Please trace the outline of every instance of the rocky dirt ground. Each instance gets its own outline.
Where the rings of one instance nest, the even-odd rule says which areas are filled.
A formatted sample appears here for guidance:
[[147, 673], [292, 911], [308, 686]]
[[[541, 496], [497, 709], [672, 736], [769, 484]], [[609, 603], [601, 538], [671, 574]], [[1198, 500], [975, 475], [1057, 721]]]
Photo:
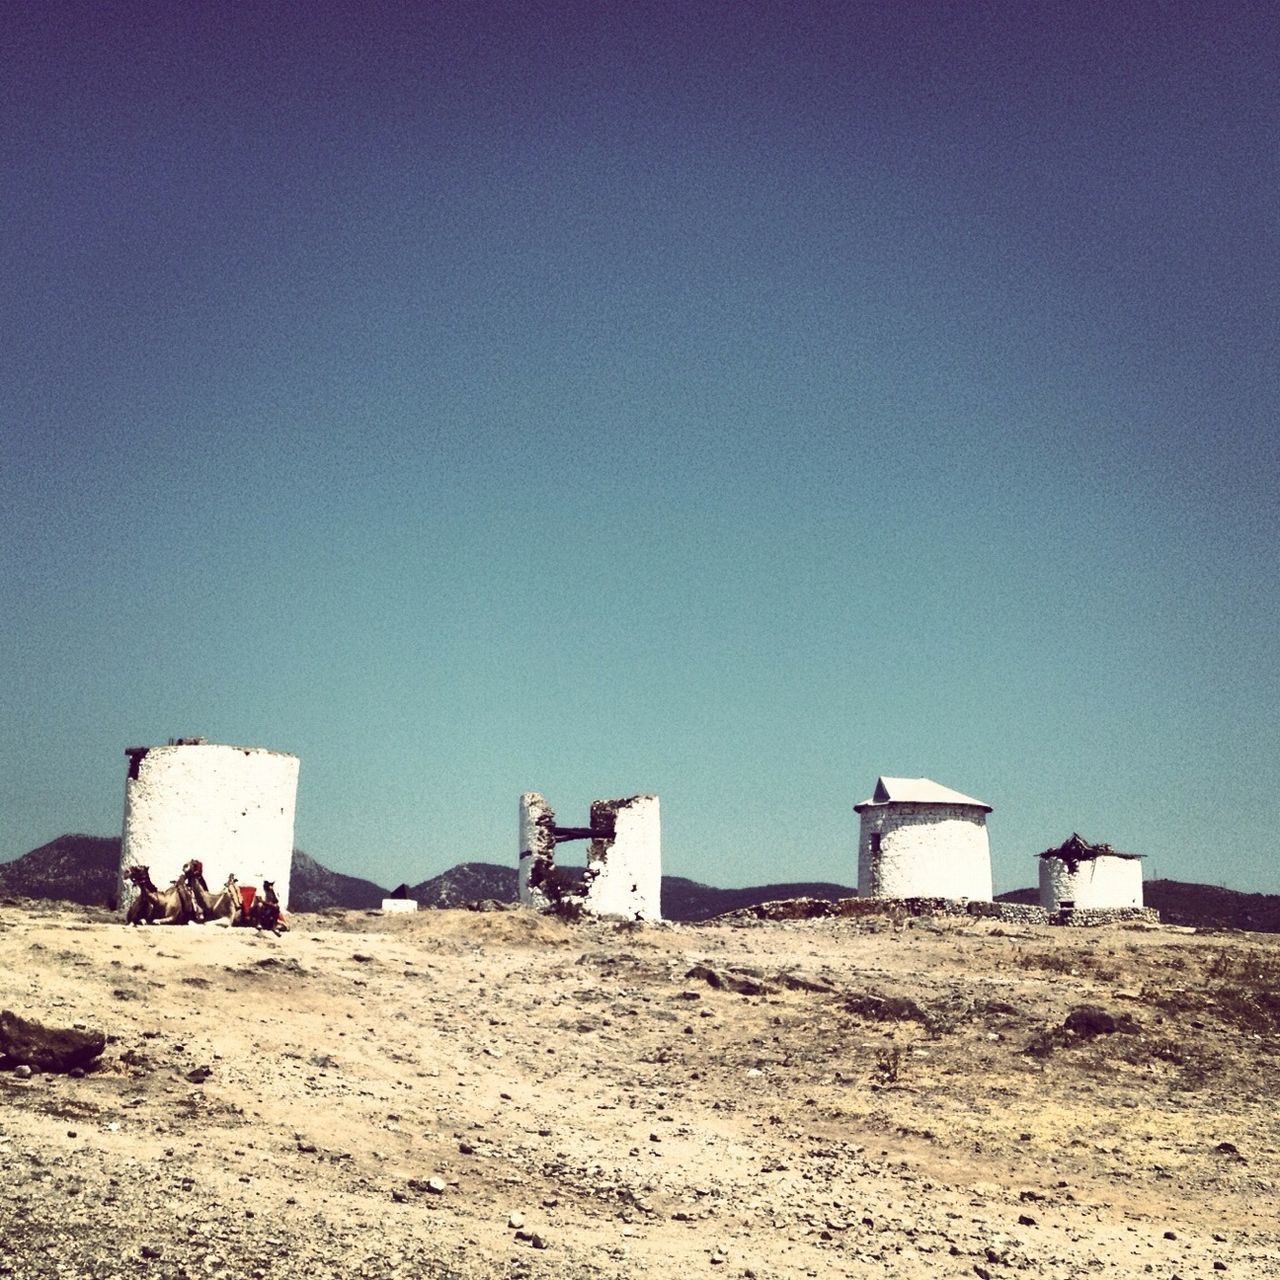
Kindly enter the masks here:
[[298, 916], [282, 938], [213, 926], [129, 929], [87, 909], [14, 902], [0, 906], [0, 1006], [53, 1025], [101, 1027], [109, 1037], [99, 1068], [82, 1076], [0, 1070], [0, 1275], [119, 1277], [639, 1277], [700, 1274], [778, 1280], [791, 1277], [1280, 1276], [1280, 1129], [1275, 1102], [1280, 1076], [1280, 938], [1113, 927], [1078, 931], [966, 921], [812, 921], [663, 926], [574, 925], [516, 910]]

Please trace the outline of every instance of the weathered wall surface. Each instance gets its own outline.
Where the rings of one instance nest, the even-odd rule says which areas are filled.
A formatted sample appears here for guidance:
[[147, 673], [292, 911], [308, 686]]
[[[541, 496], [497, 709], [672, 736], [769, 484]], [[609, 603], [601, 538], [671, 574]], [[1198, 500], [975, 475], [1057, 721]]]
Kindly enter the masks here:
[[192, 857], [203, 861], [206, 881], [215, 892], [231, 873], [243, 884], [261, 887], [265, 879], [273, 882], [282, 907], [288, 907], [299, 761], [296, 756], [260, 748], [203, 743], [152, 747], [131, 762], [125, 785], [121, 872], [121, 903], [127, 904], [133, 892], [123, 878], [126, 868], [138, 864], [149, 866], [153, 881], [162, 889], [175, 879]]
[[555, 848], [554, 825], [554, 813], [540, 793], [528, 792], [520, 797], [518, 816], [519, 859], [518, 866], [518, 888], [519, 902], [543, 910], [550, 905], [550, 898], [540, 886], [553, 869]]
[[613, 825], [613, 840], [593, 840], [587, 848], [587, 884], [583, 907], [593, 915], [617, 915], [632, 919], [655, 921], [661, 919], [661, 839], [659, 797], [645, 794], [615, 800], [595, 801], [591, 807], [591, 827], [598, 830]]
[[[865, 808], [860, 815], [858, 870], [859, 897], [928, 898], [964, 898], [980, 901], [991, 901], [993, 886], [985, 810], [975, 806], [901, 802]], [[879, 835], [879, 852], [873, 852], [873, 835]]]
[[1141, 908], [1143, 904], [1142, 864], [1140, 859], [1104, 855], [1077, 861], [1074, 868], [1064, 859], [1053, 857], [1039, 858], [1040, 901], [1046, 911], [1057, 912], [1063, 900], [1073, 901], [1077, 909], [1106, 908]]

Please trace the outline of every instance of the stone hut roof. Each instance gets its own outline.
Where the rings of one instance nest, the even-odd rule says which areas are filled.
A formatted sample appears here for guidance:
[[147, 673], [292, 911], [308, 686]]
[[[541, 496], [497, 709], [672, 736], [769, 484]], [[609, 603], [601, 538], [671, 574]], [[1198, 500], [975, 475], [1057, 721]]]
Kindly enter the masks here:
[[973, 806], [988, 812], [992, 812], [992, 806], [982, 801], [969, 797], [926, 778], [897, 778], [881, 776], [877, 781], [872, 797], [854, 806], [854, 811], [859, 813], [869, 808], [897, 803], [918, 803]]

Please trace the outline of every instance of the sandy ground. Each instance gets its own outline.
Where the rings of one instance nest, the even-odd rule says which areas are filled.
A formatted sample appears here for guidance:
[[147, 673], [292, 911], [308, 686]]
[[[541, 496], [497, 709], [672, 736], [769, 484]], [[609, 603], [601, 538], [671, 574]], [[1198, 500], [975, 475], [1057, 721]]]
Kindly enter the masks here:
[[[1120, 928], [1073, 931], [967, 922], [818, 921], [740, 925], [571, 925], [520, 911], [298, 916], [282, 938], [213, 926], [130, 929], [86, 910], [23, 904], [0, 907], [0, 1006], [51, 1024], [100, 1026], [110, 1036], [100, 1069], [82, 1077], [0, 1071], [0, 1276], [747, 1277], [1152, 1276], [1280, 1277], [1279, 1035], [1249, 992], [1276, 989], [1280, 939]], [[1129, 1030], [1085, 1039], [1047, 1033], [1084, 1002], [1130, 1017]], [[919, 1008], [876, 1004], [884, 996], [908, 996]]]

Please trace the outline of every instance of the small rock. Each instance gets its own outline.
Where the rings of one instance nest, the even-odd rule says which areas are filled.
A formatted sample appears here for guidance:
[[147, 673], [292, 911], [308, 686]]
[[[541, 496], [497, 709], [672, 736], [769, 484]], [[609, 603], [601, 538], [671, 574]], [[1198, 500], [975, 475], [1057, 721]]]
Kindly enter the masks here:
[[429, 1193], [437, 1195], [443, 1194], [445, 1190], [445, 1182], [437, 1177], [427, 1179], [426, 1188]]
[[523, 1228], [525, 1220], [522, 1214], [518, 1212], [513, 1212], [509, 1215], [507, 1224], [510, 1229], [518, 1229]]
[[1168, 1230], [1163, 1233], [1163, 1238], [1167, 1240], [1176, 1240], [1177, 1238], [1176, 1234], [1173, 1230]]
[[1033, 1216], [1025, 1214], [1020, 1214], [1018, 1220], [1019, 1225], [1026, 1226], [1035, 1226], [1037, 1221]]
[[14, 1068], [13, 1073], [15, 1078], [24, 1080], [30, 1079], [33, 1073], [30, 1065], [26, 1064], [20, 1064]]
[[152, 1260], [158, 1260], [164, 1255], [161, 1246], [143, 1245], [140, 1250], [140, 1256], [145, 1259]]

